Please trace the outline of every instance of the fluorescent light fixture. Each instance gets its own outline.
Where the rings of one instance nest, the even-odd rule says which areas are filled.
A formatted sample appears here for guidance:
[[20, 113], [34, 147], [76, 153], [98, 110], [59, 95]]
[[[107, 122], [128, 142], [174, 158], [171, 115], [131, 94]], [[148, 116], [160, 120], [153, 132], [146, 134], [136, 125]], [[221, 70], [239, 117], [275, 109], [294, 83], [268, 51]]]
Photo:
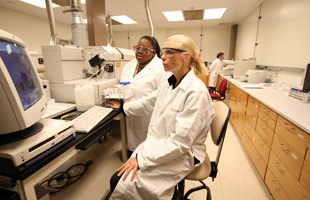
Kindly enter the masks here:
[[[46, 4], [45, 1], [41, 0], [18, 0], [35, 6], [42, 8], [46, 8]], [[52, 3], [52, 7], [60, 7], [59, 5]]]
[[218, 19], [222, 18], [223, 15], [226, 10], [226, 8], [220, 8], [216, 9], [205, 9], [204, 11], [204, 15], [203, 19]]
[[125, 15], [121, 15], [119, 16], [111, 16], [112, 19], [122, 24], [136, 24], [138, 23], [127, 16]]
[[164, 14], [164, 15], [168, 21], [184, 21], [184, 17], [182, 11], [167, 11], [162, 13]]
[[81, 4], [85, 4], [86, 2], [86, 0], [80, 0]]
[[83, 23], [87, 24], [88, 20], [87, 22], [87, 19], [83, 19]]

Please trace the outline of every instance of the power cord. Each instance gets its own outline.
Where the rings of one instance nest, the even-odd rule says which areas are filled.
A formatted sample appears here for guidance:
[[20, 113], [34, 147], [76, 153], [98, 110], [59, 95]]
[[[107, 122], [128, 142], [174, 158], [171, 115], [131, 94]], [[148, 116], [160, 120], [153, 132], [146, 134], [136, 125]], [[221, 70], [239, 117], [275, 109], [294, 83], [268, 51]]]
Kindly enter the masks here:
[[[54, 194], [62, 190], [68, 186], [74, 183], [79, 180], [88, 169], [88, 167], [93, 163], [91, 160], [86, 163], [87, 164], [80, 163], [73, 165], [63, 172], [59, 172], [55, 174], [50, 178], [46, 180], [39, 184], [44, 187], [48, 190], [49, 194]], [[77, 170], [81, 172], [76, 173]]]

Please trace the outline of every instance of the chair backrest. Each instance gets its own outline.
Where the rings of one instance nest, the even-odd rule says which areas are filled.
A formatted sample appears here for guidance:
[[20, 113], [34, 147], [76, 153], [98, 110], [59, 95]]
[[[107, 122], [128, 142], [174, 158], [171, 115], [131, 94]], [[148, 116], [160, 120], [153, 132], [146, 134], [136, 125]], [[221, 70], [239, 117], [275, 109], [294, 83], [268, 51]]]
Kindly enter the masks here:
[[216, 164], [218, 164], [225, 136], [229, 120], [231, 112], [231, 110], [229, 106], [224, 102], [222, 101], [217, 101], [219, 102], [214, 102], [215, 114], [214, 118], [211, 125], [211, 136], [214, 144], [218, 146], [219, 146], [216, 159]]
[[227, 87], [227, 79], [223, 79], [220, 84], [219, 87], [219, 89], [218, 90], [221, 97], [221, 99], [225, 100], [223, 99], [225, 99], [225, 95]]

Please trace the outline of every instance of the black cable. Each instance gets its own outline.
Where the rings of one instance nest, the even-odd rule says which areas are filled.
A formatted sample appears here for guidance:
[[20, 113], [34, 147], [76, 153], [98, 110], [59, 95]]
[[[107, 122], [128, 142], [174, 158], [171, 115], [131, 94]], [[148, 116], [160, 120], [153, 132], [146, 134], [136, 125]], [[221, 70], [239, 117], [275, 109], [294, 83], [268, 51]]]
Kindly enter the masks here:
[[[86, 164], [80, 163], [73, 165], [63, 172], [59, 172], [55, 174], [50, 178], [46, 180], [39, 184], [42, 185], [44, 188], [44, 184], [47, 183], [47, 189], [49, 193], [50, 194], [54, 194], [62, 190], [68, 186], [74, 183], [82, 177], [84, 173], [88, 170], [88, 167], [94, 162], [88, 160]], [[73, 169], [78, 167], [84, 167], [83, 171], [80, 173], [75, 175], [71, 175], [70, 172]], [[64, 183], [60, 183], [63, 181], [65, 181]], [[55, 181], [57, 183], [52, 183]]]

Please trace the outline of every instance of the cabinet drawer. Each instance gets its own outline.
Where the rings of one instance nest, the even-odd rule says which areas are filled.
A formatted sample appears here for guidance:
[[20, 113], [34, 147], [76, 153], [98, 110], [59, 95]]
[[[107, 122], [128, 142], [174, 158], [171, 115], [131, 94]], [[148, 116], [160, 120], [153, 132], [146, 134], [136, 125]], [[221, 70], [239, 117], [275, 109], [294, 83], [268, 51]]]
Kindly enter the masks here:
[[255, 148], [251, 142], [250, 136], [248, 136], [245, 132], [242, 137], [242, 139], [244, 146], [246, 149], [248, 154], [256, 168], [262, 178], [264, 179], [266, 168], [266, 164], [262, 157], [261, 156]]
[[289, 200], [289, 198], [285, 191], [280, 184], [273, 174], [271, 170], [268, 167], [267, 170], [266, 175], [265, 182], [269, 190], [272, 194], [273, 198], [276, 200]]
[[291, 173], [295, 178], [297, 180], [299, 180], [299, 177], [301, 170], [303, 162], [303, 158], [301, 157], [288, 145], [286, 141], [285, 141], [280, 137], [276, 133], [273, 141], [272, 150], [277, 156], [285, 166]]
[[268, 161], [270, 151], [270, 147], [268, 147], [262, 138], [254, 131], [252, 131], [252, 135], [247, 135], [249, 136], [252, 143], [255, 147], [256, 149], [259, 153], [265, 162], [266, 164]]
[[249, 96], [248, 99], [248, 108], [250, 108], [254, 113], [258, 113], [259, 107], [260, 102], [251, 96]]
[[263, 139], [270, 148], [272, 144], [273, 134], [274, 136], [275, 121], [273, 121], [270, 117], [266, 118], [266, 115], [260, 112], [259, 113], [259, 114], [256, 127], [256, 131]]
[[269, 161], [268, 166], [273, 174], [289, 197], [291, 199], [309, 199], [310, 197], [309, 195], [301, 186], [282, 163], [278, 157], [271, 151], [270, 157]]
[[302, 157], [304, 158], [306, 152], [307, 146], [308, 141], [309, 143], [309, 135], [293, 124], [287, 120], [282, 117], [283, 116], [278, 116], [278, 118], [275, 132], [281, 136], [284, 140], [288, 142], [291, 147]]
[[263, 104], [261, 103], [260, 105], [260, 109], [259, 110], [268, 116], [273, 120], [276, 121], [277, 117], [277, 113], [272, 110]]
[[299, 181], [300, 183], [306, 191], [310, 192], [310, 163], [309, 163], [306, 161], [305, 161], [302, 169], [300, 179]]
[[248, 108], [247, 107], [246, 116], [246, 122], [248, 122], [254, 130], [255, 130], [257, 119], [257, 113], [255, 113], [251, 110]]

